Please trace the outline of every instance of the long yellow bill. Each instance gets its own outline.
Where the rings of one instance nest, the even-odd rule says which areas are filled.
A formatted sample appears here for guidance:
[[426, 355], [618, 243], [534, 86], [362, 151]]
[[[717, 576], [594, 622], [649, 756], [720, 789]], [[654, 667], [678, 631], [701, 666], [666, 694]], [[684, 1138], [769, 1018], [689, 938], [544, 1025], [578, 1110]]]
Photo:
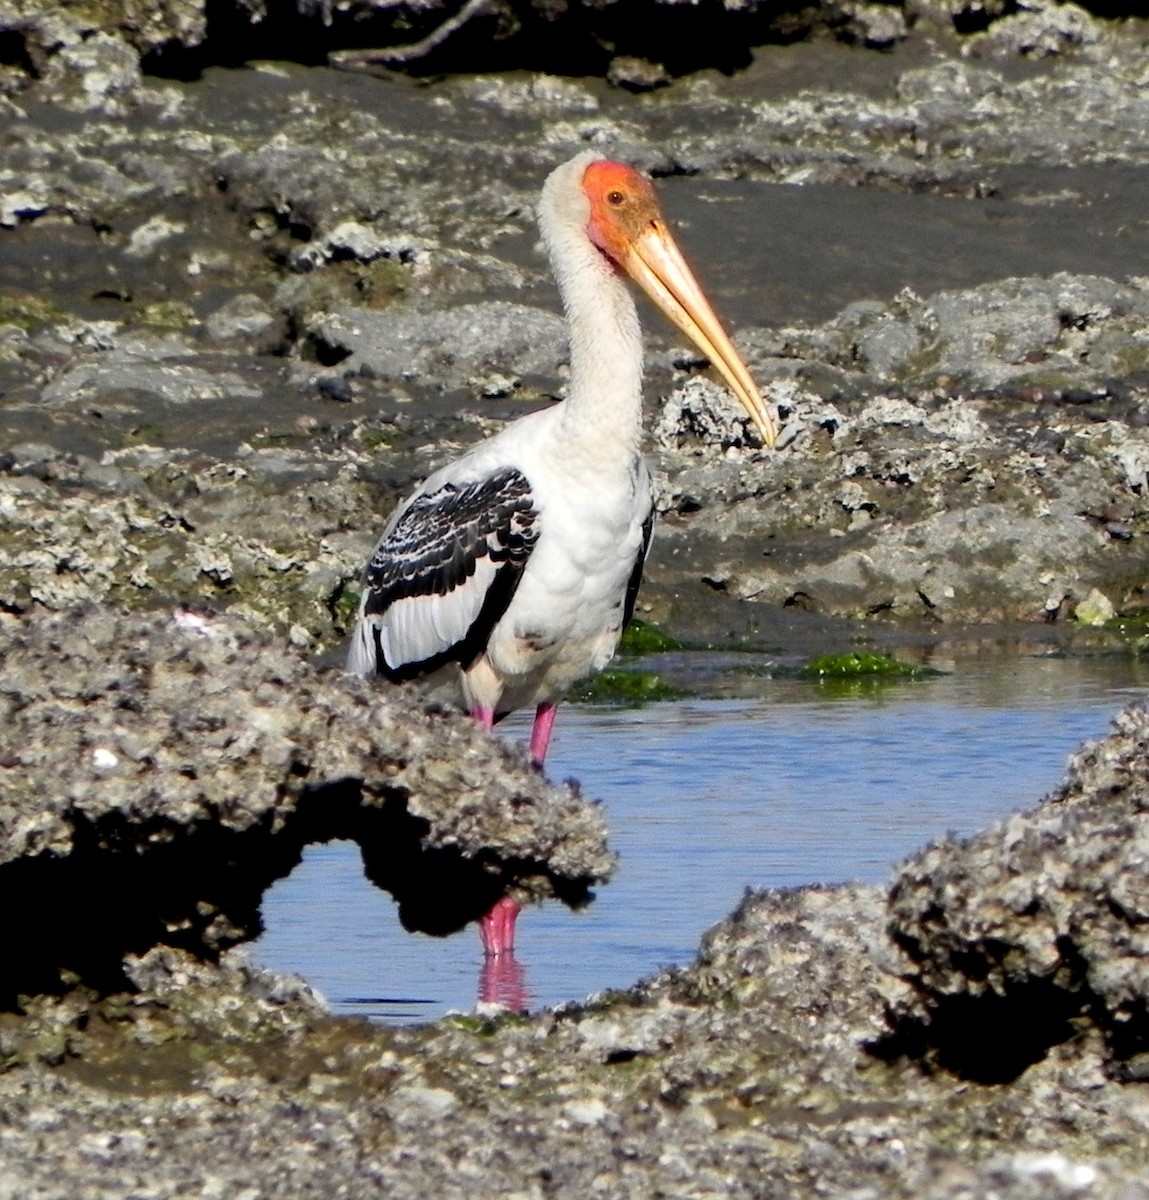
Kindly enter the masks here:
[[660, 218], [650, 221], [639, 234], [630, 241], [620, 263], [675, 325], [713, 364], [752, 419], [767, 447], [774, 447], [778, 432], [777, 420], [763, 400], [745, 365], [722, 326], [669, 231]]

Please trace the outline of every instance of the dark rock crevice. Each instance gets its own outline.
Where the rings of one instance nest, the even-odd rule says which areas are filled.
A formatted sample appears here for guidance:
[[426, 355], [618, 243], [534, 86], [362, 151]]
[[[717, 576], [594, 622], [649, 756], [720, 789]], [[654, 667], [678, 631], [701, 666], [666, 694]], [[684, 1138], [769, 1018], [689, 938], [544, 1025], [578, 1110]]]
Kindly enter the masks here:
[[24, 72], [33, 79], [39, 76], [39, 72], [23, 31], [18, 28], [0, 30], [0, 66], [14, 67]]
[[928, 1071], [944, 1071], [960, 1079], [983, 1085], [1004, 1085], [1016, 1081], [1027, 1069], [1044, 1060], [1053, 1049], [1070, 1041], [1094, 1020], [1099, 1012], [1096, 998], [1086, 989], [1065, 989], [1048, 980], [1032, 979], [1002, 994], [990, 991], [924, 998], [929, 1016], [891, 1014], [891, 1033], [868, 1044], [867, 1052], [881, 1061], [912, 1060]]
[[188, 826], [160, 817], [135, 825], [117, 811], [92, 819], [79, 812], [65, 814], [72, 826], [72, 849], [68, 855], [41, 854], [0, 865], [0, 906], [18, 917], [8, 921], [0, 1007], [14, 1007], [20, 995], [66, 991], [78, 982], [105, 994], [124, 988], [123, 959], [163, 944], [214, 962], [225, 949], [258, 936], [263, 930], [260, 907], [265, 890], [298, 866], [306, 845], [338, 839], [354, 840], [362, 850], [367, 877], [396, 900], [406, 929], [436, 935], [452, 934], [482, 914], [520, 876], [543, 875], [569, 905], [587, 901], [590, 879], [559, 880], [541, 863], [523, 859], [502, 863], [494, 852], [467, 857], [456, 847], [427, 847], [430, 822], [411, 814], [402, 790], [386, 791], [365, 800], [361, 780], [348, 779], [305, 789], [291, 810], [267, 814], [253, 826], [235, 830], [208, 818]]
[[[361, 65], [400, 68], [422, 76], [456, 72], [481, 74], [525, 69], [571, 76], [606, 76], [617, 59], [632, 59], [657, 64], [673, 77], [704, 68], [733, 72], [749, 64], [752, 45], [791, 41], [809, 34], [816, 17], [808, 5], [790, 4], [732, 9], [716, 0], [688, 5], [642, 0], [638, 3], [595, 5], [577, 3], [558, 5], [496, 0], [477, 6], [457, 29], [445, 28], [461, 14], [462, 5], [333, 6], [269, 4], [264, 18], [255, 22], [248, 7], [228, 0], [206, 0], [204, 39], [194, 46], [173, 38], [147, 51], [142, 58], [143, 71], [158, 77], [192, 81], [210, 66], [238, 67], [257, 57], [317, 65], [340, 53]], [[381, 51], [374, 64], [368, 55], [371, 50]]]

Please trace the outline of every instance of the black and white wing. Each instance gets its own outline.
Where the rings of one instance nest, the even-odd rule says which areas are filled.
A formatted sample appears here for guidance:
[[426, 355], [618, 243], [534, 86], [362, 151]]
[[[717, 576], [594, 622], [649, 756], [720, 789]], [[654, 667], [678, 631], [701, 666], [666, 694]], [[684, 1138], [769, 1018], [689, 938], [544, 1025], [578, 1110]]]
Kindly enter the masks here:
[[491, 632], [509, 604], [539, 534], [538, 515], [527, 478], [516, 468], [504, 468], [485, 478], [468, 483], [447, 483], [412, 498], [383, 535], [366, 568], [364, 598], [348, 658], [348, 670], [361, 674], [380, 673], [395, 681], [413, 678], [455, 661], [467, 666], [482, 651]]

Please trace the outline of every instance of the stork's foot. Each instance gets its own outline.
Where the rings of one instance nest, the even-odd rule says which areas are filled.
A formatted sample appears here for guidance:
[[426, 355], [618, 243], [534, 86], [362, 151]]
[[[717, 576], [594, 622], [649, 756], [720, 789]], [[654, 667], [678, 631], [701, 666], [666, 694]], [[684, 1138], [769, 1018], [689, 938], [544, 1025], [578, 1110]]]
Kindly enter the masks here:
[[515, 901], [504, 895], [480, 920], [479, 925], [481, 938], [485, 954], [489, 959], [512, 954], [514, 945], [515, 925], [521, 906]]

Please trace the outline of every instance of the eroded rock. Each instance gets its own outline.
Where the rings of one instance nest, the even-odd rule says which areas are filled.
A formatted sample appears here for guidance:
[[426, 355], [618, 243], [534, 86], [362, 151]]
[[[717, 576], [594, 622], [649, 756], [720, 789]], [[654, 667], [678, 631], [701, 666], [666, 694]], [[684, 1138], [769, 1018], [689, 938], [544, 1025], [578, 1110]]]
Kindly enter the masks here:
[[[1146, 292], [1138, 279], [1124, 285], [1098, 278], [1058, 275], [1045, 279], [1015, 279], [922, 300], [905, 294], [886, 306], [859, 302], [825, 325], [804, 330], [750, 331], [745, 338], [756, 374], [786, 419], [776, 453], [763, 454], [718, 389], [694, 382], [669, 395], [655, 429], [659, 509], [678, 518], [659, 529], [672, 554], [700, 535], [728, 549], [708, 574], [732, 594], [777, 605], [801, 594], [819, 611], [841, 614], [889, 613], [938, 621], [1041, 619], [1102, 590], [1118, 611], [1142, 604], [1141, 555], [1131, 536], [1146, 518], [1149, 395], [1140, 382]], [[1107, 513], [1137, 514], [1133, 526]]]
[[914, 964], [907, 976], [916, 989], [926, 1037], [957, 1070], [1008, 1079], [1087, 1023], [1103, 1033], [1113, 1060], [1120, 1063], [1144, 1054], [1149, 1044], [1149, 944], [1146, 940], [1149, 844], [1149, 709], [1137, 702], [1119, 714], [1108, 737], [1086, 745], [1072, 758], [1067, 779], [1039, 808], [1013, 816], [967, 841], [941, 840], [910, 860], [899, 872], [890, 897], [890, 930]]
[[[3, 622], [3, 794], [0, 800], [0, 890], [10, 914], [4, 996], [58, 988], [63, 977], [106, 989], [116, 984], [125, 953], [143, 954], [158, 943], [209, 957], [260, 932], [258, 908], [264, 888], [293, 867], [306, 843], [343, 836], [360, 842], [368, 876], [395, 896], [407, 926], [443, 934], [475, 918], [507, 889], [529, 898], [556, 896], [576, 905], [611, 868], [602, 815], [570, 785], [555, 789], [530, 769], [522, 755], [477, 732], [457, 714], [424, 712], [407, 692], [398, 695], [335, 671], [318, 672], [285, 645], [259, 638], [238, 622], [186, 612], [130, 617], [101, 608]], [[20, 901], [31, 890], [40, 898], [34, 906]]]
[[459, 306], [447, 311], [424, 313], [415, 311], [382, 313], [356, 309], [321, 314], [310, 322], [307, 332], [339, 356], [345, 370], [364, 371], [384, 381], [434, 380], [444, 389], [462, 388], [479, 382], [496, 370], [554, 378], [567, 355], [565, 326], [557, 315], [522, 305], [494, 302]]

